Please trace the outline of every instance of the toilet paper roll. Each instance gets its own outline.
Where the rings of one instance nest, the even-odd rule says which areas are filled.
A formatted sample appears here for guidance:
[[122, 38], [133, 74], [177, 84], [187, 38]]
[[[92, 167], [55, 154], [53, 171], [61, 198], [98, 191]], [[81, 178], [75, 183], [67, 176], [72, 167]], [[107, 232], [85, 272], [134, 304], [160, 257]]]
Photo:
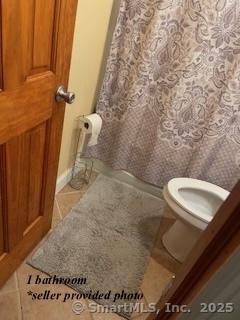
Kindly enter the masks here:
[[88, 141], [87, 146], [93, 146], [97, 144], [98, 143], [98, 139], [102, 126], [102, 120], [100, 116], [95, 113], [87, 116], [80, 117], [80, 126], [81, 132], [79, 141], [78, 146], [78, 152], [82, 152], [85, 147], [86, 147], [85, 143], [88, 137]]

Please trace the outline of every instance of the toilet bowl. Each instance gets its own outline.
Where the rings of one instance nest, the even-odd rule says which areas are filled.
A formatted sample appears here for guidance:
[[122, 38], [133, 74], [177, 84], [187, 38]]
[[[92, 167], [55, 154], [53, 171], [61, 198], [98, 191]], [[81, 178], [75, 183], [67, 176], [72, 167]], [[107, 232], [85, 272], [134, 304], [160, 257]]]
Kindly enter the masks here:
[[164, 187], [163, 194], [164, 198], [171, 211], [176, 218], [176, 221], [163, 236], [162, 239], [163, 244], [170, 254], [176, 259], [181, 262], [183, 262], [200, 236], [202, 231], [206, 229], [206, 228], [213, 218], [218, 209], [228, 196], [229, 192], [218, 186], [204, 181], [188, 178], [174, 178]]

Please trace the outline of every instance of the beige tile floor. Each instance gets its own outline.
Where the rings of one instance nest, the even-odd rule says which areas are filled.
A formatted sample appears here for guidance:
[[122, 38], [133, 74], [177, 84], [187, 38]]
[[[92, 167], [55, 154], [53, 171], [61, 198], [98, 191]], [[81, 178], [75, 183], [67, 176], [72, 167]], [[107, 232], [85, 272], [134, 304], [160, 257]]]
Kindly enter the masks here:
[[[0, 291], [0, 320], [55, 320], [69, 320], [73, 319], [86, 320], [119, 320], [124, 319], [117, 315], [112, 313], [89, 313], [89, 301], [83, 300], [81, 302], [84, 307], [84, 311], [79, 315], [74, 314], [72, 310], [72, 301], [66, 302], [56, 301], [32, 300], [28, 293], [29, 291], [41, 293], [48, 289], [54, 292], [73, 293], [74, 291], [68, 287], [64, 286], [44, 285], [28, 285], [27, 281], [29, 274], [36, 275], [42, 273], [23, 262], [16, 272], [11, 277]], [[161, 241], [161, 236], [169, 227], [175, 221], [169, 218], [163, 218], [150, 261], [145, 274], [141, 289], [144, 295], [142, 302], [146, 305], [157, 302], [161, 296], [162, 292], [179, 268], [180, 264], [169, 255], [164, 248]], [[73, 189], [68, 185], [56, 195], [53, 214], [52, 229], [69, 213], [72, 207], [76, 205], [83, 195], [87, 190], [89, 186], [84, 187], [80, 192]], [[133, 313], [132, 318], [138, 320], [143, 320], [147, 318], [147, 314]], [[94, 181], [97, 175], [93, 173], [91, 183]]]

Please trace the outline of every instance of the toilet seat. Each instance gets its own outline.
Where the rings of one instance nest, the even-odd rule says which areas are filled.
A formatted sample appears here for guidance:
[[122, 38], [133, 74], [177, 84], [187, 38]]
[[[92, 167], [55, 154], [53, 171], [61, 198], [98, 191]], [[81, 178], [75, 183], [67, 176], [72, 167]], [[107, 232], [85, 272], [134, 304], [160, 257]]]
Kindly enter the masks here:
[[205, 230], [208, 225], [209, 224], [205, 222], [192, 214], [191, 214], [185, 210], [175, 202], [169, 194], [167, 186], [165, 186], [163, 190], [163, 195], [165, 200], [168, 205], [172, 210], [172, 214], [175, 215], [176, 219], [178, 220], [178, 219], [182, 221], [184, 223], [186, 223], [200, 230]]
[[187, 178], [174, 178], [163, 188], [163, 196], [170, 211], [176, 218], [176, 220], [172, 226], [166, 231], [162, 237], [162, 243], [170, 254], [176, 259], [181, 262], [184, 262], [186, 258], [191, 251], [201, 235], [201, 232], [205, 230], [213, 218], [218, 209], [228, 196], [229, 192], [221, 188], [210, 183], [195, 179]]
[[222, 203], [229, 196], [229, 192], [220, 187], [215, 185], [208, 182], [190, 178], [175, 178], [170, 180], [167, 186], [169, 196], [171, 197], [173, 201], [188, 213], [205, 222], [205, 223], [209, 223]]

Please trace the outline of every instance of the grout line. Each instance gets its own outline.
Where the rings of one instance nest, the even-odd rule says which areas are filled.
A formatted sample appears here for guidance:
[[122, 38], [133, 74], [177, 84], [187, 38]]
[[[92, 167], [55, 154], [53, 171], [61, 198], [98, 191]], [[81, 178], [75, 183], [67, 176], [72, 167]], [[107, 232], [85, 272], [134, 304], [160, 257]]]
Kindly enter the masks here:
[[62, 215], [59, 204], [58, 203], [57, 197], [55, 197], [56, 204], [59, 214], [61, 221], [63, 219]]
[[16, 270], [14, 274], [17, 290], [17, 297], [18, 303], [17, 301], [18, 309], [18, 316], [19, 320], [22, 320], [23, 318], [23, 312], [21, 302], [20, 290], [18, 280], [17, 274]]
[[15, 285], [17, 290], [19, 290], [18, 280], [17, 276], [17, 272], [15, 270], [14, 275]]
[[147, 299], [146, 298], [143, 292], [143, 299], [145, 304], [148, 305]]
[[91, 319], [94, 320], [95, 320], [92, 312], [90, 312], [89, 307], [89, 299], [86, 299], [88, 300], [84, 300], [86, 301], [87, 309], [87, 310], [89, 314]]
[[144, 299], [148, 307], [150, 303], [149, 303], [147, 298], [146, 297], [145, 293], [143, 291], [141, 287], [142, 294], [143, 292]]

